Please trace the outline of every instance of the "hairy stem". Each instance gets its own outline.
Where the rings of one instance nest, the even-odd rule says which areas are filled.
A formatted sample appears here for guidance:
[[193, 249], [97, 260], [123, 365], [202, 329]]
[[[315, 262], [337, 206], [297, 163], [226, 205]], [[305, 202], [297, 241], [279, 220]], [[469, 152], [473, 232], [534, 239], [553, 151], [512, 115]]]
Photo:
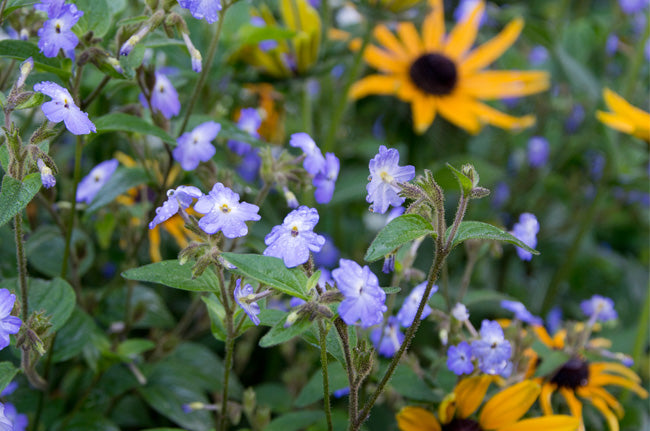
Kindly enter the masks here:
[[15, 239], [16, 247], [17, 265], [19, 277], [19, 287], [21, 295], [21, 318], [23, 322], [26, 322], [28, 318], [28, 294], [26, 257], [24, 247], [23, 224], [22, 212], [18, 212], [14, 217]]
[[321, 360], [323, 383], [323, 390], [324, 408], [326, 416], [328, 431], [332, 431], [333, 429], [331, 414], [328, 373], [327, 354], [326, 341], [327, 331], [321, 320], [318, 321], [320, 340]]
[[347, 330], [347, 326], [340, 317], [335, 319], [334, 323], [337, 330], [344, 354], [346, 365], [346, 369], [350, 392], [349, 395], [349, 422], [350, 428], [352, 427], [354, 418], [356, 417], [358, 409], [358, 395], [355, 376], [354, 366], [352, 360]]
[[234, 338], [233, 317], [232, 313], [227, 313], [226, 317], [227, 323], [226, 356], [224, 366], [224, 373], [222, 398], [220, 430], [223, 431], [227, 430], [228, 418], [228, 414], [227, 410], [228, 402], [228, 394], [229, 378], [233, 360], [234, 344]]

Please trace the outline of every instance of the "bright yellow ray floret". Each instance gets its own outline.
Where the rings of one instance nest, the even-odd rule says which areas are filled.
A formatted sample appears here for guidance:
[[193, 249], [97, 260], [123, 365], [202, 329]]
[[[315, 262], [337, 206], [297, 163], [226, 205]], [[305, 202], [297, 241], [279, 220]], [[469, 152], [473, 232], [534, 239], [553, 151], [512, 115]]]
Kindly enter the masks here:
[[612, 112], [597, 111], [596, 116], [601, 122], [614, 129], [637, 137], [645, 141], [650, 145], [650, 113], [644, 111], [633, 106], [619, 95], [606, 87], [603, 92], [603, 97], [607, 106]]

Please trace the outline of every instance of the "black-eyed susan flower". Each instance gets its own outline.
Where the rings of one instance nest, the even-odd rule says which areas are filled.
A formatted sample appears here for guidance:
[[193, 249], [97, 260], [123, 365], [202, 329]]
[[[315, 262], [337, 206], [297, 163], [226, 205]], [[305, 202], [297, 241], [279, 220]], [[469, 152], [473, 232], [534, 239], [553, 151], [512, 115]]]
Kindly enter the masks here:
[[[569, 360], [547, 377], [536, 379], [541, 385], [540, 404], [545, 415], [553, 415], [551, 399], [553, 393], [558, 392], [567, 404], [572, 415], [580, 421], [580, 431], [584, 431], [583, 414], [583, 400], [588, 402], [601, 412], [608, 424], [610, 431], [619, 431], [619, 419], [623, 417], [624, 411], [620, 403], [604, 387], [609, 385], [618, 386], [631, 390], [641, 397], [646, 398], [649, 394], [640, 384], [640, 378], [635, 372], [620, 363], [612, 362], [592, 362], [579, 355], [574, 355]], [[566, 331], [560, 330], [552, 338], [543, 326], [535, 326], [533, 330], [541, 342], [553, 349], [563, 349], [565, 344]], [[593, 339], [590, 343], [602, 344], [602, 339]]]
[[438, 418], [423, 408], [409, 406], [402, 409], [397, 416], [398, 426], [401, 431], [556, 431], [576, 431], [580, 421], [570, 416], [559, 415], [522, 419], [536, 400], [540, 392], [540, 386], [528, 379], [500, 391], [484, 404], [476, 419], [474, 414], [483, 402], [490, 384], [498, 377], [483, 375], [463, 379], [456, 387], [453, 393], [446, 397], [439, 407]]
[[417, 133], [425, 133], [438, 113], [452, 123], [475, 135], [485, 123], [506, 129], [515, 130], [531, 126], [535, 121], [534, 116], [514, 117], [501, 112], [481, 101], [525, 96], [546, 90], [549, 86], [548, 73], [541, 71], [506, 71], [484, 70], [515, 42], [523, 27], [523, 19], [516, 19], [509, 23], [501, 33], [482, 45], [472, 49], [485, 6], [483, 1], [478, 2], [466, 19], [460, 22], [446, 36], [442, 0], [430, 0], [431, 11], [424, 21], [421, 36], [412, 22], [402, 22], [397, 25], [397, 36], [384, 25], [378, 25], [374, 31], [374, 36], [381, 46], [368, 46], [363, 55], [367, 63], [381, 72], [364, 77], [354, 84], [350, 91], [350, 97], [357, 99], [371, 94], [396, 96], [400, 99], [411, 104], [414, 128]]
[[618, 94], [607, 88], [605, 88], [603, 92], [604, 101], [611, 112], [597, 111], [596, 115], [599, 121], [614, 129], [634, 136], [645, 141], [650, 144], [650, 113], [644, 111], [633, 106]]

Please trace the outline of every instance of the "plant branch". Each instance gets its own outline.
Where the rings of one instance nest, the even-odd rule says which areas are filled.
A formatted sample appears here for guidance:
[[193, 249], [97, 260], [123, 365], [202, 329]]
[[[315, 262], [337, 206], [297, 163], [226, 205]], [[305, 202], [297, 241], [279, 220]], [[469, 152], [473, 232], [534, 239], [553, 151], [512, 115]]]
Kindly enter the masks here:
[[327, 332], [321, 319], [318, 321], [320, 340], [321, 360], [323, 384], [323, 388], [324, 408], [326, 416], [328, 431], [332, 431], [333, 429], [331, 414], [330, 396], [329, 387], [326, 340]]

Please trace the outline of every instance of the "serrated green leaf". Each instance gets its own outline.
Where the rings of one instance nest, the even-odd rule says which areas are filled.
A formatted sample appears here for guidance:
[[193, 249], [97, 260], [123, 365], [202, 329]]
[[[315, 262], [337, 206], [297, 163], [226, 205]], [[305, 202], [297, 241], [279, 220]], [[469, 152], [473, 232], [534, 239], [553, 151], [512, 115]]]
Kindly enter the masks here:
[[[469, 239], [492, 240], [506, 242], [520, 247], [533, 254], [537, 255], [541, 254], [537, 250], [533, 249], [511, 234], [495, 226], [486, 223], [475, 221], [465, 221], [460, 224], [452, 243], [452, 248]], [[447, 238], [451, 231], [451, 226], [447, 229], [446, 236]]]
[[63, 67], [61, 61], [57, 58], [48, 58], [43, 55], [35, 44], [27, 41], [6, 39], [0, 42], [0, 57], [12, 58], [19, 61], [23, 61], [30, 57], [33, 57], [35, 68], [56, 74], [64, 81], [70, 76], [70, 69]]
[[372, 262], [384, 257], [406, 243], [426, 235], [432, 235], [435, 233], [433, 228], [430, 223], [421, 216], [416, 214], [406, 214], [398, 217], [394, 219], [379, 232], [368, 249], [365, 258], [366, 262]]
[[252, 254], [222, 253], [222, 256], [229, 262], [238, 268], [230, 270], [233, 272], [253, 279], [265, 285], [292, 296], [308, 300], [306, 288], [308, 280], [304, 272], [297, 268], [288, 269], [282, 260], [275, 257]]
[[176, 145], [176, 141], [166, 132], [162, 129], [156, 126], [151, 124], [139, 117], [122, 113], [111, 113], [93, 120], [97, 130], [97, 134], [116, 131], [136, 133], [158, 137], [165, 142], [174, 146]]
[[19, 370], [10, 362], [4, 361], [0, 363], [0, 392], [2, 392], [6, 387], [13, 379]]
[[283, 319], [274, 326], [260, 339], [259, 346], [265, 348], [286, 342], [294, 337], [299, 335], [308, 329], [312, 326], [312, 322], [304, 318], [298, 321], [286, 328], [284, 326], [287, 318]]
[[126, 279], [156, 283], [178, 289], [199, 292], [212, 292], [217, 290], [218, 288], [214, 281], [214, 274], [208, 269], [200, 276], [194, 279], [192, 277], [192, 270], [190, 265], [180, 265], [178, 260], [166, 260], [127, 270], [120, 274]]
[[102, 207], [113, 201], [116, 197], [126, 192], [132, 188], [147, 182], [149, 178], [144, 168], [139, 167], [131, 168], [119, 167], [113, 174], [107, 182], [102, 187], [95, 196], [85, 211], [89, 214], [94, 213]]
[[458, 181], [461, 188], [465, 195], [469, 194], [473, 187], [472, 181], [467, 176], [457, 169], [452, 166], [451, 164], [447, 163], [446, 165], [452, 172]]
[[7, 175], [4, 176], [2, 183], [2, 188], [0, 191], [0, 226], [5, 224], [26, 207], [40, 189], [41, 185], [40, 173], [34, 173], [25, 177], [24, 181], [21, 182]]

